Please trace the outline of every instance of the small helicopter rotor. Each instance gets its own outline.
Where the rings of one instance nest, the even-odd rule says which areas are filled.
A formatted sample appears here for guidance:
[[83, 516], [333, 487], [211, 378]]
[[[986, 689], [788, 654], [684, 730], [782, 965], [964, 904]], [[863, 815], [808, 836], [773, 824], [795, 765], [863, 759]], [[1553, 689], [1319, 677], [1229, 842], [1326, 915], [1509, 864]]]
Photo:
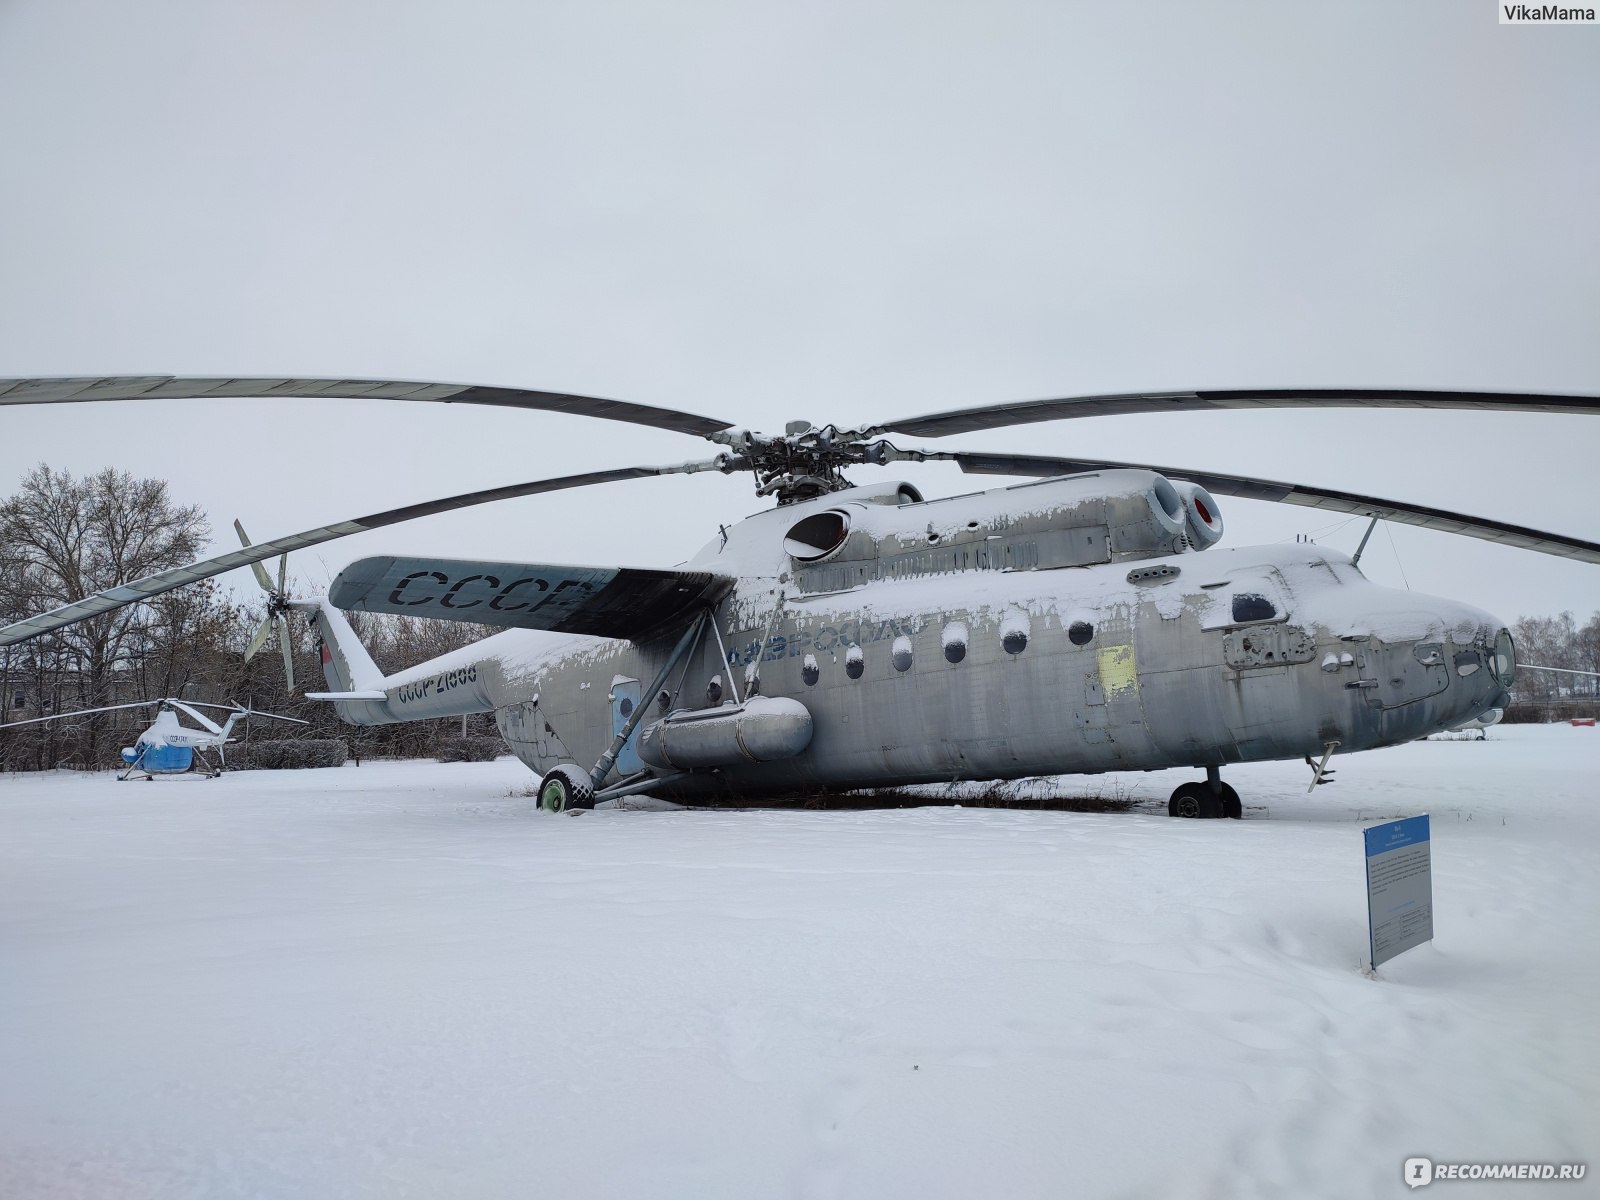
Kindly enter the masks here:
[[181, 711], [195, 720], [206, 730], [214, 735], [222, 735], [222, 727], [218, 725], [191, 704], [174, 698], [166, 700], [163, 703]]
[[246, 709], [236, 703], [227, 705], [189, 700], [181, 700], [175, 697], [155, 698], [53, 714], [4, 724], [0, 728], [13, 728], [103, 712], [152, 707], [181, 710], [193, 717], [211, 732], [219, 732], [218, 727], [196, 710], [201, 709], [211, 709], [244, 715], [258, 715], [298, 721], [298, 719]]
[[13, 728], [44, 723], [83, 715], [134, 708], [146, 708], [167, 703], [166, 699], [153, 699], [104, 706], [53, 714], [45, 716], [0, 724], [0, 728]]

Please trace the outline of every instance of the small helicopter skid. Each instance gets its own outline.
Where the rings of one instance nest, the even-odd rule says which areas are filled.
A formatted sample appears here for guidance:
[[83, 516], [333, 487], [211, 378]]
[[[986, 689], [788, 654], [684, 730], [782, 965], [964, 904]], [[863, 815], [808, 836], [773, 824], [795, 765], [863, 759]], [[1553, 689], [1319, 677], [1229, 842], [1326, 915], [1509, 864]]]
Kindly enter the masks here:
[[145, 766], [149, 754], [147, 750], [138, 752], [125, 770], [116, 776], [117, 782], [136, 781], [154, 781], [158, 775], [170, 778], [186, 777], [213, 780], [220, 777], [226, 770], [225, 763], [220, 760], [213, 761], [200, 750], [194, 749], [189, 767], [181, 769], [152, 769]]

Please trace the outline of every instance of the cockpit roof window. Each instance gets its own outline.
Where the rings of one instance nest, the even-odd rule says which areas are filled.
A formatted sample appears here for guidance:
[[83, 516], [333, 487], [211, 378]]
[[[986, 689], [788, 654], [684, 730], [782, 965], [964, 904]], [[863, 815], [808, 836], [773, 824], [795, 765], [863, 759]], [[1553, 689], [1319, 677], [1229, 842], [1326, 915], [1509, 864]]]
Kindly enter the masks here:
[[1212, 630], [1241, 625], [1287, 620], [1287, 589], [1278, 570], [1271, 568], [1235, 571], [1227, 586], [1217, 588], [1208, 594], [1209, 606], [1201, 613], [1201, 629]]
[[1271, 600], [1260, 593], [1248, 592], [1237, 592], [1232, 597], [1231, 612], [1233, 623], [1238, 624], [1274, 620], [1278, 615], [1278, 610]]

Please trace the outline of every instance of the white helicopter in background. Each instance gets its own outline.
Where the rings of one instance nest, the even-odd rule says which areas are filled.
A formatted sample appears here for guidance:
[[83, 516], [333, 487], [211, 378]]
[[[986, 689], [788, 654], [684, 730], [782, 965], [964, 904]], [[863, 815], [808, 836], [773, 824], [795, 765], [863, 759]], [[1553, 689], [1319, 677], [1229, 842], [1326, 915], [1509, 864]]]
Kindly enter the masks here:
[[[128, 766], [117, 778], [123, 782], [137, 774], [148, 781], [159, 775], [195, 774], [214, 779], [226, 769], [224, 748], [236, 723], [242, 718], [257, 716], [307, 725], [305, 720], [254, 710], [238, 704], [218, 705], [167, 697], [85, 709], [1, 725], [1, 730], [123, 709], [158, 707], [153, 722], [137, 738], [133, 746], [121, 749], [121, 759]], [[226, 721], [220, 726], [201, 712], [201, 707], [229, 712]], [[180, 711], [200, 724], [198, 730], [181, 724], [178, 715]], [[214, 761], [206, 756], [212, 750], [215, 754]]]

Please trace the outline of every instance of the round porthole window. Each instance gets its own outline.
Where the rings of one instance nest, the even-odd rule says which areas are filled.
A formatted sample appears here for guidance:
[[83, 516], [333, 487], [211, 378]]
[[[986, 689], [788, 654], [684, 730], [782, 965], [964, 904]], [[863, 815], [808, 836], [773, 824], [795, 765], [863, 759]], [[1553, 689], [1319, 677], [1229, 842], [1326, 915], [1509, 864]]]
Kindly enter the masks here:
[[896, 671], [904, 673], [910, 669], [913, 659], [913, 650], [910, 638], [902, 635], [895, 640], [891, 653], [891, 661]]
[[1029, 621], [1027, 615], [1019, 610], [1012, 610], [1005, 615], [1000, 628], [1003, 650], [1008, 654], [1014, 656], [1021, 654], [1027, 647], [1029, 640]]
[[969, 637], [967, 625], [961, 621], [952, 621], [945, 626], [942, 635], [942, 649], [945, 660], [953, 665], [962, 662], [966, 656]]
[[1070, 623], [1068, 630], [1068, 637], [1072, 644], [1082, 646], [1091, 641], [1094, 635], [1094, 628], [1089, 622], [1080, 620]]

